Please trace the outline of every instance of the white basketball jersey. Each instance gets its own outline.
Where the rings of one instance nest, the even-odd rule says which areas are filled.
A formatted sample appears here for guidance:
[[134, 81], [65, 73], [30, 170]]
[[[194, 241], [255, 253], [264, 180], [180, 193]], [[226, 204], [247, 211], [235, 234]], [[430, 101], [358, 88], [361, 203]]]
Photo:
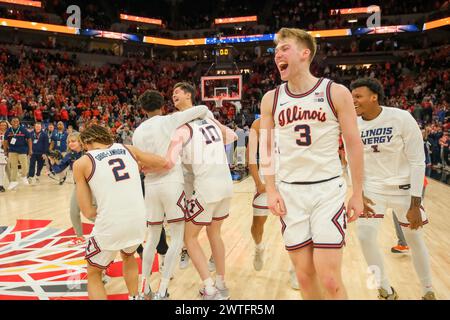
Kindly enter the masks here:
[[233, 189], [231, 176], [226, 155], [222, 134], [220, 129], [212, 119], [205, 119], [203, 120], [195, 120], [186, 125], [190, 128], [191, 138], [186, 142], [183, 151], [183, 163], [186, 164], [185, 168], [193, 173], [194, 179], [194, 191], [199, 194], [209, 203], [217, 202], [223, 199], [231, 197]]
[[[133, 135], [133, 145], [142, 150], [143, 151], [165, 157], [173, 135], [177, 126], [173, 125], [174, 119], [169, 115], [167, 116], [155, 116], [142, 123], [135, 131]], [[180, 162], [177, 161], [173, 169], [164, 173], [147, 173], [145, 179], [145, 184], [173, 183], [172, 182], [184, 183], [183, 173]]]
[[[421, 164], [425, 169], [425, 156], [422, 136], [419, 128], [413, 117], [406, 111], [395, 108], [387, 107], [382, 106], [382, 112], [375, 119], [368, 121], [363, 120], [362, 117], [358, 117], [358, 125], [364, 147], [364, 190], [385, 194], [409, 194], [410, 190], [403, 190], [397, 187], [399, 186], [410, 184], [410, 162], [414, 162], [420, 166]], [[396, 185], [396, 189], [391, 187]]]
[[139, 170], [137, 162], [129, 151], [123, 145], [115, 143], [110, 147], [106, 149], [93, 150], [86, 153], [92, 162], [93, 169], [88, 181], [90, 187], [97, 202], [97, 215], [92, 233], [98, 242], [102, 250], [120, 250], [143, 242], [145, 238], [146, 226], [146, 210], [142, 190]]
[[342, 175], [342, 170], [338, 153], [340, 128], [336, 112], [330, 97], [330, 89], [332, 81], [321, 77], [312, 89], [303, 94], [297, 95], [290, 92], [286, 82], [276, 88], [273, 109], [273, 115], [275, 126], [275, 133], [278, 140], [279, 162], [279, 171], [277, 176], [280, 181], [289, 182], [315, 182], [329, 179]]
[[[177, 112], [164, 116], [155, 116], [143, 122], [135, 131], [133, 135], [133, 145], [137, 147], [143, 151], [165, 157], [169, 146], [177, 128], [197, 118], [202, 118], [208, 115], [212, 116], [207, 107], [203, 105], [199, 106], [195, 106], [187, 110], [181, 112]], [[183, 172], [180, 161], [177, 161], [173, 169], [165, 173], [149, 173], [146, 175], [145, 184], [176, 183], [184, 183]]]

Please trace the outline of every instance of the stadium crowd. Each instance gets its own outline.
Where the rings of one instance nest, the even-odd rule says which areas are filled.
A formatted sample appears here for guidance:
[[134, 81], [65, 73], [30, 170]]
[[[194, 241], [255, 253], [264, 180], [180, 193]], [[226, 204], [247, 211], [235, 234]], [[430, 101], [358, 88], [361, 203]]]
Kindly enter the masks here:
[[[131, 140], [132, 131], [146, 118], [137, 106], [137, 99], [146, 89], [156, 89], [164, 95], [166, 104], [163, 110], [167, 113], [175, 111], [171, 100], [172, 88], [175, 83], [188, 79], [192, 82], [198, 84], [202, 75], [195, 65], [188, 66], [182, 63], [173, 64], [143, 59], [126, 61], [119, 65], [105, 65], [101, 67], [80, 65], [75, 56], [64, 53], [52, 54], [48, 52], [24, 47], [19, 55], [0, 48], [0, 121], [8, 120], [8, 127], [15, 116], [32, 135], [34, 122], [42, 122], [44, 132], [48, 133], [49, 126], [58, 124], [58, 129], [51, 132], [48, 138], [55, 146], [60, 140], [61, 152], [68, 146], [63, 140], [67, 138], [67, 131], [81, 130], [89, 123], [97, 123], [109, 127], [117, 136], [117, 140], [127, 143]], [[387, 99], [385, 105], [409, 110], [423, 128], [424, 144], [427, 151], [427, 162], [431, 167], [448, 169], [450, 117], [449, 104], [449, 45], [420, 53], [408, 52], [397, 61], [360, 68], [344, 68], [327, 65], [320, 60], [312, 65], [313, 72], [335, 80], [348, 86], [353, 79], [365, 76], [378, 78], [384, 85]], [[243, 73], [242, 100], [238, 103], [224, 102], [221, 108], [210, 102], [209, 107], [220, 121], [232, 127], [248, 128], [259, 112], [259, 104], [263, 94], [280, 83], [272, 57], [264, 57], [254, 60], [251, 73]], [[197, 102], [201, 96], [197, 91]]]

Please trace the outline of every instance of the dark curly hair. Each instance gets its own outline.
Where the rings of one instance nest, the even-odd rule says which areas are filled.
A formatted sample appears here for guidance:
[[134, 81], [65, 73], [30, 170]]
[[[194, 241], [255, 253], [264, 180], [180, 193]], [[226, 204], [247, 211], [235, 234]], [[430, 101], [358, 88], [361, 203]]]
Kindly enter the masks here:
[[80, 134], [80, 139], [83, 144], [90, 144], [95, 142], [100, 143], [106, 145], [110, 145], [114, 143], [114, 139], [111, 133], [108, 128], [98, 125], [94, 124], [89, 126]]
[[379, 104], [383, 103], [385, 95], [384, 96], [384, 91], [383, 86], [380, 82], [379, 80], [373, 78], [369, 78], [365, 77], [367, 78], [361, 78], [356, 80], [350, 84], [351, 91], [352, 90], [353, 90], [360, 87], [367, 87], [367, 88], [378, 96], [378, 102]]
[[156, 111], [157, 110], [161, 109], [164, 103], [164, 99], [160, 92], [153, 90], [147, 90], [139, 97], [138, 101], [138, 105], [144, 110], [148, 112]]

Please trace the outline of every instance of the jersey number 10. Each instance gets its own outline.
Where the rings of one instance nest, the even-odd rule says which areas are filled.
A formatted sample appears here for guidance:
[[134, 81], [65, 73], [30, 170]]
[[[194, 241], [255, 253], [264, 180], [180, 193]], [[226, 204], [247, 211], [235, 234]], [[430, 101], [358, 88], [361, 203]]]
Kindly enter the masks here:
[[209, 144], [213, 142], [217, 142], [221, 141], [220, 135], [219, 134], [216, 129], [213, 125], [209, 125], [209, 126], [204, 127], [206, 128], [201, 127], [200, 130], [205, 138], [206, 145], [207, 144]]

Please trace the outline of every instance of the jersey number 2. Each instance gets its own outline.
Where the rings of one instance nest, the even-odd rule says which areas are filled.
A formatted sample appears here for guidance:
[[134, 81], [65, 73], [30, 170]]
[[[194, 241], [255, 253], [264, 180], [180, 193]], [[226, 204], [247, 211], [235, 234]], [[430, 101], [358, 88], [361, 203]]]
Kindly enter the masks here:
[[297, 125], [295, 128], [295, 132], [299, 132], [300, 136], [300, 138], [296, 140], [297, 144], [300, 146], [307, 146], [311, 145], [311, 131], [309, 125]]
[[125, 169], [125, 165], [122, 159], [118, 158], [116, 159], [112, 159], [108, 161], [108, 163], [110, 166], [114, 166], [112, 169], [116, 182], [128, 179], [130, 178], [129, 174], [127, 172], [121, 173], [120, 171], [124, 170]]

